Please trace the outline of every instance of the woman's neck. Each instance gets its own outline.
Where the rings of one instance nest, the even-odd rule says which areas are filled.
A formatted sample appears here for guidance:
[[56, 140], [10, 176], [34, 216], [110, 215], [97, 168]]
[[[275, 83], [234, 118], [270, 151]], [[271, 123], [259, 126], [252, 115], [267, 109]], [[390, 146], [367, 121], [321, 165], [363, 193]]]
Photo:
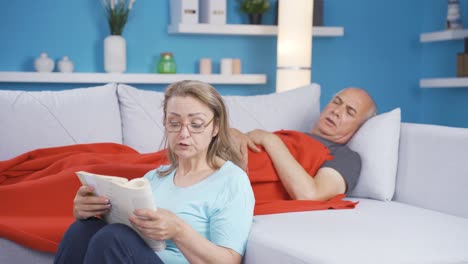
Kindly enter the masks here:
[[[193, 185], [203, 180], [211, 175], [215, 170], [214, 168], [210, 167], [205, 158], [204, 160], [190, 160], [180, 161], [175, 173], [174, 180], [174, 185], [181, 187], [188, 187]], [[220, 159], [219, 158], [216, 161], [218, 164]]]

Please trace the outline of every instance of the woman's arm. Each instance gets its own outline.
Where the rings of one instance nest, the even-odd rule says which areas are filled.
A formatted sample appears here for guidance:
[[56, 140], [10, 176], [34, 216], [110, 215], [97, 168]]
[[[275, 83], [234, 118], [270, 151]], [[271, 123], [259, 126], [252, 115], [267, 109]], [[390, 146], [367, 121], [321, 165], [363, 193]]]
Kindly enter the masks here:
[[159, 208], [156, 212], [148, 209], [140, 209], [135, 211], [134, 215], [130, 217], [131, 223], [147, 237], [157, 240], [162, 240], [171, 239], [190, 263], [240, 263], [242, 258], [240, 254], [231, 249], [216, 245], [205, 238], [197, 232], [188, 224], [172, 212]]
[[181, 231], [178, 236], [173, 238], [174, 242], [190, 263], [241, 263], [242, 256], [232, 249], [216, 245], [203, 237], [186, 223], [182, 221], [179, 226]]

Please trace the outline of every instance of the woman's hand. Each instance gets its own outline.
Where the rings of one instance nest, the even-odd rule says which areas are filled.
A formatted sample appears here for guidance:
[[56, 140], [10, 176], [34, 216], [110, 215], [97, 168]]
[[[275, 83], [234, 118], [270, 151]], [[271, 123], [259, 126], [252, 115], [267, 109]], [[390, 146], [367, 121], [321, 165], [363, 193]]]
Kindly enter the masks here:
[[158, 208], [156, 211], [149, 209], [139, 209], [134, 211], [134, 214], [129, 217], [129, 219], [133, 226], [139, 230], [144, 236], [150, 238], [154, 240], [163, 240], [172, 239], [176, 238], [179, 233], [180, 229], [180, 223], [181, 219], [171, 212], [162, 208]]
[[91, 186], [81, 186], [78, 190], [76, 195], [74, 199], [74, 217], [77, 219], [84, 219], [96, 216], [102, 215], [109, 212], [111, 206], [110, 201], [106, 197], [96, 196], [93, 193], [95, 189]]

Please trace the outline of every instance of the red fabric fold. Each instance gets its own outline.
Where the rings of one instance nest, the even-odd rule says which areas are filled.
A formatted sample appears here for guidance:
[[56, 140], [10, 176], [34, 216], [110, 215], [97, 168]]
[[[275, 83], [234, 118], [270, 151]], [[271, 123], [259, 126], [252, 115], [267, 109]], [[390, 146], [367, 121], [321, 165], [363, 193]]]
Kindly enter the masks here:
[[[148, 171], [168, 162], [165, 150], [147, 154], [141, 154], [129, 147], [120, 144], [108, 143], [92, 143], [34, 150], [23, 154], [9, 160], [0, 162], [0, 236], [37, 250], [49, 252], [56, 252], [58, 244], [67, 227], [74, 221], [73, 214], [73, 200], [80, 183], [74, 172], [82, 170], [95, 173], [126, 177], [130, 179], [143, 176]], [[345, 195], [339, 195], [328, 201], [299, 201], [291, 200], [281, 183], [269, 158], [265, 152], [257, 153], [249, 152], [249, 174], [256, 199], [255, 214], [268, 214], [312, 210], [353, 208], [356, 204], [342, 199]], [[302, 133], [291, 131], [281, 131], [275, 132], [281, 137], [297, 160], [304, 166], [310, 175], [314, 175], [324, 160], [331, 158], [326, 148], [322, 144]]]

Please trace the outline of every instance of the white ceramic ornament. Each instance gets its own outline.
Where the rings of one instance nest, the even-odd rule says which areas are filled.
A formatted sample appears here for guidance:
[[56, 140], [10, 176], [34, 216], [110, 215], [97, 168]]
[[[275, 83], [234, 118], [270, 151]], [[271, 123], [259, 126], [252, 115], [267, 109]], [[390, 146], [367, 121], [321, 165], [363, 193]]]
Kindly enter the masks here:
[[37, 72], [52, 72], [54, 68], [54, 61], [50, 58], [48, 57], [47, 53], [42, 52], [40, 55], [35, 61], [35, 68]]

